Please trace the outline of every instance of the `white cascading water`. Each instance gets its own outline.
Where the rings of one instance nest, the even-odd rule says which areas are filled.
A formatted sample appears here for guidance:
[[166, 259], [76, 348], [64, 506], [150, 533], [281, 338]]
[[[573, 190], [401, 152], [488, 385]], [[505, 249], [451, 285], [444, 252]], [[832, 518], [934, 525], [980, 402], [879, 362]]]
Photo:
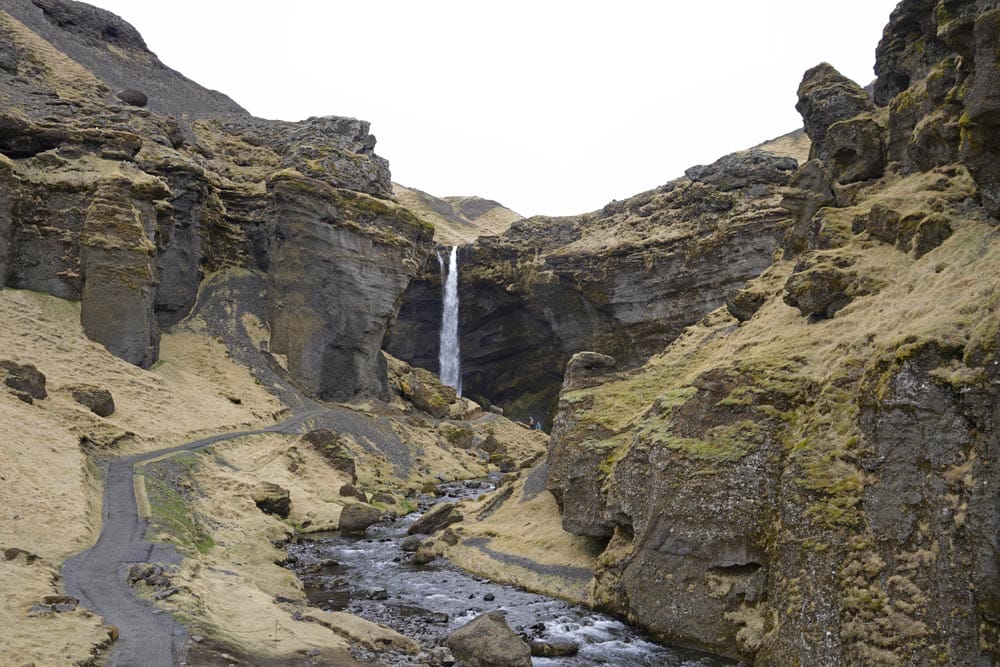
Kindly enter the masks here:
[[457, 246], [452, 246], [447, 266], [442, 255], [437, 253], [442, 276], [443, 292], [443, 306], [439, 356], [440, 376], [443, 383], [454, 388], [460, 397], [462, 392], [460, 358], [460, 350], [458, 334], [458, 312], [459, 306], [458, 287]]

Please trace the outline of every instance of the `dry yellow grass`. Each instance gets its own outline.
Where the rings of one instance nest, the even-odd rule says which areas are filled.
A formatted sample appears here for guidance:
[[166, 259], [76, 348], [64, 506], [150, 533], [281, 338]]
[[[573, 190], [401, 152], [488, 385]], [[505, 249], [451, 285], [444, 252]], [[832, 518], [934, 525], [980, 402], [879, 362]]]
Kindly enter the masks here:
[[445, 216], [431, 206], [429, 200], [436, 200], [436, 205], [446, 209], [452, 207], [453, 202], [458, 202], [463, 198], [457, 197], [450, 197], [443, 199], [436, 198], [423, 192], [394, 183], [393, 188], [393, 197], [402, 205], [409, 209], [421, 220], [434, 226], [434, 241], [442, 245], [462, 245], [470, 243], [480, 236], [499, 235], [506, 231], [513, 222], [522, 219], [520, 215], [501, 206], [493, 209], [471, 221], [465, 219], [456, 212], [452, 211], [453, 215]]
[[[0, 387], [0, 456], [7, 466], [0, 474], [0, 548], [18, 548], [40, 557], [29, 565], [25, 557], [0, 562], [0, 595], [7, 602], [0, 613], [0, 664], [70, 664], [85, 660], [109, 641], [99, 618], [83, 610], [53, 615], [29, 615], [30, 607], [62, 591], [57, 569], [67, 557], [89, 547], [100, 531], [101, 485], [86, 453], [110, 456], [169, 447], [218, 432], [247, 430], [274, 422], [284, 409], [246, 370], [229, 359], [223, 345], [202, 332], [195, 322], [181, 332], [162, 336], [160, 362], [145, 371], [114, 357], [101, 346], [86, 339], [79, 324], [79, 304], [28, 291], [2, 290], [0, 294], [0, 358], [34, 365], [46, 375], [49, 397], [28, 406]], [[298, 579], [274, 562], [283, 556], [270, 542], [287, 538], [296, 526], [317, 530], [337, 528], [344, 500], [337, 491], [348, 480], [296, 437], [270, 434], [216, 444], [208, 454], [197, 454], [192, 480], [201, 492], [189, 509], [205, 519], [211, 545], [202, 553], [188, 553], [173, 579], [183, 591], [165, 601], [204, 633], [261, 655], [278, 657], [309, 648], [339, 649], [351, 642], [415, 649], [411, 640], [354, 616], [306, 609], [312, 621], [295, 621], [298, 604], [274, 602], [277, 596], [299, 601], [304, 599]], [[412, 406], [398, 400], [393, 405], [352, 406], [357, 410], [389, 418], [397, 434], [413, 451], [415, 464], [409, 480], [394, 479], [390, 462], [356, 444], [360, 482], [369, 488], [401, 492], [435, 480], [437, 475], [456, 478], [484, 475], [488, 467], [473, 453], [455, 445], [428, 420], [412, 415]], [[458, 427], [496, 438], [518, 460], [538, 454], [545, 438], [492, 414]], [[250, 497], [251, 490], [265, 480], [291, 490], [292, 514], [286, 523], [260, 512]], [[95, 385], [112, 391], [117, 409], [109, 418], [100, 418], [73, 400], [70, 389], [77, 384]]]
[[[292, 537], [292, 526], [308, 521], [313, 529], [335, 529], [344, 500], [336, 491], [348, 479], [325, 464], [316, 452], [302, 445], [295, 436], [269, 434], [220, 443], [204, 454], [197, 454], [192, 479], [199, 491], [190, 508], [205, 520], [214, 545], [202, 554], [189, 554], [171, 582], [183, 590], [165, 603], [182, 617], [190, 618], [194, 628], [257, 655], [279, 657], [314, 648], [326, 650], [347, 647], [351, 642], [415, 650], [417, 645], [399, 634], [349, 614], [336, 614], [300, 607], [306, 602], [301, 584], [292, 572], [275, 564], [285, 555], [272, 544]], [[287, 522], [260, 512], [250, 494], [262, 482], [276, 483], [290, 491], [293, 509]], [[295, 612], [304, 612], [316, 621], [297, 620]], [[300, 603], [275, 603], [277, 596]]]
[[[28, 406], [0, 387], [0, 458], [5, 464], [0, 478], [0, 548], [18, 548], [40, 557], [33, 562], [0, 560], [0, 595], [5, 601], [0, 614], [0, 664], [73, 665], [108, 640], [99, 619], [84, 611], [52, 615], [31, 615], [28, 610], [45, 596], [62, 593], [57, 569], [67, 557], [91, 546], [100, 528], [100, 486], [80, 444], [84, 438], [99, 449], [103, 444], [110, 452], [149, 450], [179, 444], [204, 434], [245, 428], [270, 422], [281, 407], [246, 371], [231, 362], [218, 342], [192, 334], [166, 335], [162, 344], [163, 361], [148, 372], [118, 359], [84, 336], [79, 323], [79, 304], [28, 291], [2, 290], [0, 296], [0, 358], [34, 365], [46, 375], [49, 397]], [[112, 391], [116, 404], [115, 414], [102, 419], [74, 401], [69, 389], [76, 384], [92, 384]], [[229, 398], [240, 398], [240, 406]]]
[[545, 490], [525, 500], [524, 493], [524, 477], [514, 482], [511, 497], [496, 510], [481, 520], [476, 517], [492, 499], [492, 494], [472, 503], [465, 503], [462, 510], [466, 520], [454, 527], [461, 539], [458, 544], [449, 547], [442, 542], [438, 542], [447, 557], [462, 568], [497, 581], [519, 586], [532, 591], [582, 604], [592, 604], [590, 583], [551, 575], [496, 558], [476, 547], [462, 544], [468, 538], [489, 538], [488, 547], [491, 551], [532, 561], [538, 565], [593, 569], [596, 565], [597, 551], [588, 539], [570, 534], [562, 529], [560, 512], [553, 496]]

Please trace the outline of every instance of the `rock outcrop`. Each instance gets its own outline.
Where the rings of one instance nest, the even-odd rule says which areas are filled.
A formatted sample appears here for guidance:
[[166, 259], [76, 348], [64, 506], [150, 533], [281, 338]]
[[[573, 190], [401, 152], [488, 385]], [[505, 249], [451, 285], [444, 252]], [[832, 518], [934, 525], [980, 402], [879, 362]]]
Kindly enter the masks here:
[[0, 364], [0, 371], [3, 375], [4, 385], [14, 392], [17, 397], [27, 403], [31, 403], [35, 400], [42, 400], [48, 397], [45, 375], [34, 366], [30, 364], [22, 364], [4, 359]]
[[667, 640], [698, 646], [761, 665], [926, 664], [992, 665], [1000, 659], [995, 494], [998, 441], [998, 284], [986, 277], [1000, 275], [992, 104], [1000, 41], [992, 3], [904, 1], [895, 9], [878, 52], [875, 104], [827, 64], [807, 71], [798, 93], [812, 152], [785, 189], [782, 252], [771, 266], [638, 368], [586, 365], [564, 383], [549, 452], [549, 488], [559, 501], [566, 530], [607, 540], [596, 574], [597, 603], [638, 622]]
[[105, 389], [91, 385], [77, 385], [70, 388], [70, 392], [76, 402], [84, 406], [100, 417], [107, 417], [114, 413], [115, 409], [115, 404], [111, 392]]
[[393, 194], [387, 162], [373, 153], [375, 142], [367, 122], [339, 117], [312, 118], [296, 123], [255, 119], [225, 96], [205, 89], [162, 65], [131, 26], [108, 12], [70, 0], [12, 0], [0, 14], [0, 286], [29, 289], [81, 301], [81, 321], [86, 334], [125, 360], [147, 368], [157, 360], [160, 329], [174, 325], [191, 311], [204, 275], [232, 267], [267, 274], [272, 352], [287, 355], [292, 381], [316, 396], [339, 399], [360, 395], [387, 396], [386, 372], [379, 348], [402, 292], [430, 250], [430, 227], [388, 199]]

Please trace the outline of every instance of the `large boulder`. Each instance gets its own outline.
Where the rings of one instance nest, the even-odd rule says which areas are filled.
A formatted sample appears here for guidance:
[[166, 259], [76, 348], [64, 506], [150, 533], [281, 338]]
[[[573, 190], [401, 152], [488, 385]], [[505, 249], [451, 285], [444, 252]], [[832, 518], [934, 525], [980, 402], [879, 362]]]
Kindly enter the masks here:
[[12, 361], [5, 360], [0, 362], [0, 369], [4, 374], [4, 384], [15, 392], [24, 400], [29, 403], [33, 401], [47, 398], [47, 392], [45, 387], [46, 381], [46, 376], [33, 365], [29, 364], [19, 364]]
[[283, 519], [287, 518], [290, 513], [291, 506], [290, 491], [276, 484], [268, 482], [264, 482], [252, 491], [252, 498], [257, 507], [264, 513], [275, 515]]
[[78, 385], [70, 388], [71, 394], [76, 402], [91, 410], [93, 413], [101, 417], [107, 417], [114, 413], [115, 409], [115, 404], [111, 392], [105, 389], [90, 385]]
[[345, 506], [341, 513], [339, 523], [339, 530], [346, 534], [363, 535], [366, 531], [368, 527], [378, 522], [381, 518], [382, 514], [378, 509], [369, 505], [361, 503], [352, 503]]
[[828, 157], [830, 146], [827, 141], [828, 131], [835, 123], [853, 118], [861, 114], [875, 112], [875, 106], [867, 94], [858, 84], [839, 73], [833, 66], [827, 63], [821, 63], [806, 71], [798, 89], [798, 101], [795, 108], [802, 114], [805, 130], [812, 143], [810, 149], [810, 159], [817, 157], [822, 159]]
[[408, 535], [423, 534], [432, 534], [446, 527], [463, 519], [463, 515], [456, 507], [453, 503], [440, 503], [427, 512], [411, 525], [408, 531]]
[[685, 170], [685, 175], [693, 181], [712, 185], [722, 191], [726, 191], [748, 187], [753, 185], [774, 184], [785, 185], [798, 166], [797, 161], [792, 157], [776, 155], [762, 149], [753, 149], [748, 151], [726, 155], [710, 165], [698, 165]]
[[504, 613], [500, 611], [494, 611], [482, 615], [450, 634], [445, 642], [455, 658], [469, 667], [530, 667], [532, 663], [530, 646], [508, 627]]
[[811, 141], [809, 159], [820, 159], [828, 164], [834, 178], [839, 182], [845, 184], [881, 176], [886, 162], [883, 129], [874, 118], [875, 106], [865, 91], [856, 83], [845, 77], [827, 63], [822, 63], [806, 72], [799, 87], [796, 108], [802, 115], [806, 133]]
[[785, 283], [784, 303], [799, 309], [802, 315], [824, 318], [834, 317], [835, 313], [849, 303], [852, 297], [849, 292], [854, 276], [839, 267], [824, 264], [793, 273]]

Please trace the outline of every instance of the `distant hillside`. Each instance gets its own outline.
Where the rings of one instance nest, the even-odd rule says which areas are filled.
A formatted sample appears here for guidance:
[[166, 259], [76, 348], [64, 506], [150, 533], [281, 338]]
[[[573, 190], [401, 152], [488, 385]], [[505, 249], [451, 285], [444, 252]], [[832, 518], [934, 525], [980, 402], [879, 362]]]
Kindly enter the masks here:
[[434, 241], [444, 245], [458, 245], [470, 243], [480, 236], [502, 234], [515, 222], [524, 219], [521, 215], [507, 208], [495, 201], [473, 196], [455, 196], [439, 198], [422, 191], [393, 183], [393, 196], [401, 204], [412, 211], [423, 222], [432, 224], [435, 228]]
[[766, 141], [752, 148], [767, 151], [777, 155], [795, 158], [800, 165], [808, 161], [811, 142], [802, 127], [794, 131]]

